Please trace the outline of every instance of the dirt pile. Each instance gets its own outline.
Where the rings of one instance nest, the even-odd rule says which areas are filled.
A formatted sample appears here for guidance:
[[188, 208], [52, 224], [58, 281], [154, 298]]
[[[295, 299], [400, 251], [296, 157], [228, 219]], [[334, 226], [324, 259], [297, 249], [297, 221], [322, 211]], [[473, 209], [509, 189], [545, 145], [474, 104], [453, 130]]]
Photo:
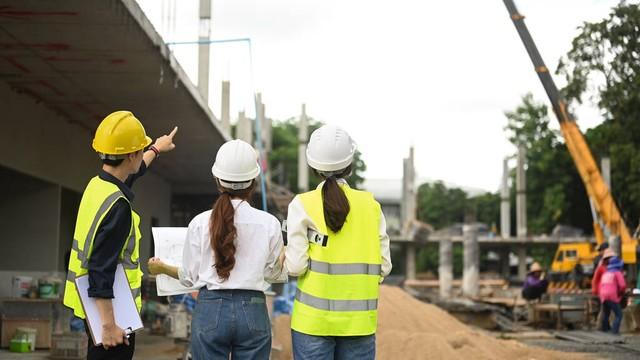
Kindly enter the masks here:
[[[415, 299], [398, 287], [382, 286], [380, 290], [379, 317], [376, 344], [377, 359], [401, 359], [405, 360], [418, 359], [444, 359], [448, 360], [493, 359], [551, 360], [588, 359], [592, 358], [585, 355], [559, 352], [528, 346], [515, 341], [497, 339], [468, 327], [435, 305], [427, 304]], [[282, 346], [283, 350], [281, 359], [291, 359], [290, 317], [280, 315], [275, 321], [275, 344]]]

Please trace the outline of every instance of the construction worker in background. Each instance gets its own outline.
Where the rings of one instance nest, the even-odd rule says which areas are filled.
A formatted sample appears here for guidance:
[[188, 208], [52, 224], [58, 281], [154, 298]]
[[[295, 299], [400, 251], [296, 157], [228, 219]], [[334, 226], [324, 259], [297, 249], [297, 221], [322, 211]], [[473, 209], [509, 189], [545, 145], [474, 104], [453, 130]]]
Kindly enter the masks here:
[[89, 273], [89, 284], [88, 295], [96, 299], [97, 306], [103, 325], [102, 346], [95, 346], [89, 335], [87, 359], [132, 359], [135, 345], [135, 334], [131, 334], [128, 340], [124, 331], [115, 324], [111, 300], [113, 296], [113, 286], [116, 268], [119, 263], [123, 265], [139, 311], [141, 307], [140, 285], [143, 276], [138, 260], [139, 244], [141, 237], [139, 228], [140, 216], [133, 210], [132, 203], [134, 196], [131, 187], [136, 180], [144, 174], [151, 163], [160, 153], [174, 150], [173, 138], [177, 131], [177, 127], [168, 135], [158, 138], [153, 146], [140, 121], [129, 111], [117, 111], [108, 115], [97, 128], [93, 142], [93, 147], [102, 161], [102, 169], [97, 176], [91, 179], [84, 192], [78, 212], [72, 247], [69, 260], [67, 281], [65, 285], [64, 304], [72, 309], [76, 317], [86, 319], [74, 281], [76, 277]]
[[549, 284], [547, 279], [543, 276], [543, 269], [538, 262], [534, 262], [531, 266], [529, 272], [526, 277], [523, 287], [522, 292], [522, 297], [527, 300], [533, 300], [540, 299], [546, 292]]
[[597, 248], [598, 253], [594, 259], [593, 266], [594, 264], [594, 271], [599, 266], [602, 259], [606, 250], [609, 249], [609, 244], [606, 242], [602, 242], [604, 243], [599, 244]]
[[201, 360], [256, 359], [269, 359], [271, 348], [271, 330], [264, 292], [269, 286], [269, 282], [285, 282], [288, 277], [283, 268], [284, 247], [280, 223], [273, 215], [253, 208], [249, 203], [260, 172], [256, 151], [247, 143], [240, 140], [234, 140], [224, 143], [218, 151], [212, 170], [220, 195], [211, 209], [198, 215], [189, 223], [181, 268], [168, 265], [157, 258], [150, 259], [148, 265], [151, 274], [165, 274], [177, 279], [185, 286], [200, 288], [191, 324], [191, 352], [195, 360]]
[[[602, 331], [607, 332], [611, 331], [614, 334], [619, 334], [620, 325], [622, 320], [622, 314], [621, 301], [626, 289], [626, 284], [622, 270], [624, 266], [623, 260], [616, 256], [612, 256], [609, 260], [606, 270], [602, 276], [599, 287], [598, 293], [602, 306]], [[612, 311], [615, 316], [612, 326], [609, 318]]]
[[288, 243], [285, 264], [290, 275], [299, 277], [291, 320], [293, 353], [295, 359], [374, 359], [379, 284], [391, 270], [389, 243], [385, 220], [380, 206], [370, 193], [351, 189], [345, 180], [352, 172], [352, 163], [356, 147], [349, 135], [337, 126], [326, 125], [312, 132], [306, 153], [308, 165], [324, 180], [315, 190], [296, 196], [289, 206], [287, 222]]
[[598, 295], [599, 288], [602, 276], [606, 272], [608, 264], [610, 258], [616, 256], [615, 252], [607, 246], [604, 249], [593, 275], [591, 284], [592, 294], [594, 295]]

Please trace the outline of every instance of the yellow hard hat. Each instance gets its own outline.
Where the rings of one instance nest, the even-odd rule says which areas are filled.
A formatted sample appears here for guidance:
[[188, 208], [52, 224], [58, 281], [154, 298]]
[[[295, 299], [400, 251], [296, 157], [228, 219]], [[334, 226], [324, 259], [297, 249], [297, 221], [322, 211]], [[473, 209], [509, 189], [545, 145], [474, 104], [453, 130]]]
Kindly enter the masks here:
[[138, 119], [129, 111], [117, 111], [110, 114], [103, 119], [96, 131], [92, 146], [99, 153], [109, 155], [122, 155], [135, 152], [143, 149], [151, 144], [152, 140], [146, 135], [144, 127]]

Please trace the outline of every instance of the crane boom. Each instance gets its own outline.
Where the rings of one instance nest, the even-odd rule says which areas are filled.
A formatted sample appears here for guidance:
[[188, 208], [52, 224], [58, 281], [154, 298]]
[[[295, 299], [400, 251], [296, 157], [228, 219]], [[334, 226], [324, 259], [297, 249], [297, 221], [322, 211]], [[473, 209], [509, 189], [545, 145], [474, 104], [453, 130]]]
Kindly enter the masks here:
[[[636, 257], [637, 239], [632, 238], [608, 187], [602, 176], [585, 139], [574, 119], [568, 111], [566, 104], [556, 86], [524, 22], [524, 17], [518, 11], [513, 0], [503, 0], [513, 22], [534, 66], [536, 72], [547, 94], [561, 129], [567, 147], [576, 166], [597, 214], [612, 235], [620, 236], [622, 257], [625, 263], [636, 263]], [[597, 242], [601, 243], [603, 239], [602, 232], [597, 221], [593, 221]]]

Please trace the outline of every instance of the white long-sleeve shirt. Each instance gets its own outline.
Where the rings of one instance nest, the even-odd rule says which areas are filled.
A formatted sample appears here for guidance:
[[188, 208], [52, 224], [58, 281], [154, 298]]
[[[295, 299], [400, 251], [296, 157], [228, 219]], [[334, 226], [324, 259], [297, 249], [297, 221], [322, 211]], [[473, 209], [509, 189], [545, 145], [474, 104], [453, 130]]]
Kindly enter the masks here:
[[[307, 232], [308, 228], [318, 229], [311, 218], [306, 212], [300, 199], [296, 196], [290, 204], [288, 208], [287, 225], [287, 236], [288, 242], [286, 250], [285, 267], [290, 276], [299, 276], [305, 273], [308, 267], [309, 261], [308, 251], [309, 243]], [[386, 221], [384, 215], [381, 210], [379, 230], [380, 246], [382, 260], [381, 267], [381, 276], [386, 277], [390, 272], [392, 268], [390, 253], [390, 240], [386, 230]], [[348, 186], [346, 182], [342, 179], [337, 179], [340, 183]], [[322, 182], [317, 188], [321, 188]]]
[[278, 258], [283, 250], [283, 242], [280, 223], [273, 215], [256, 209], [244, 201], [233, 199], [232, 204], [235, 209], [234, 221], [237, 231], [235, 261], [235, 265], [226, 281], [222, 281], [214, 267], [215, 261], [209, 233], [209, 223], [212, 210], [206, 211], [196, 216], [190, 223], [188, 228], [186, 242], [184, 247], [182, 264], [178, 270], [179, 279], [182, 284], [188, 287], [198, 287], [206, 286], [208, 290], [227, 289], [240, 289], [264, 291], [269, 287], [269, 283], [287, 281], [287, 274], [279, 264]]

